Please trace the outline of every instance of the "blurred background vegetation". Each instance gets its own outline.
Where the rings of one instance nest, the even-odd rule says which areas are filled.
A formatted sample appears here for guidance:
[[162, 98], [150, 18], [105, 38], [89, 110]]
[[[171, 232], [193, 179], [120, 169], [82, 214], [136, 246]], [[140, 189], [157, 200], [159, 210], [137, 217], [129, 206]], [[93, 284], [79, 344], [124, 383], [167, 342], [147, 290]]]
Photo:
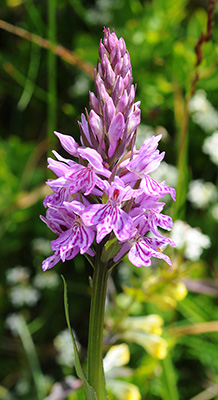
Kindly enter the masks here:
[[[218, 160], [218, 23], [217, 3], [206, 0], [63, 0], [1, 0], [0, 11], [0, 194], [0, 251], [1, 255], [0, 306], [1, 310], [0, 331], [1, 366], [0, 371], [0, 400], [84, 399], [81, 385], [75, 374], [72, 346], [66, 327], [63, 304], [63, 287], [60, 274], [64, 275], [68, 283], [71, 321], [77, 337], [82, 359], [86, 357], [87, 335], [90, 298], [89, 277], [92, 273], [91, 268], [81, 256], [45, 273], [41, 273], [41, 261], [50, 254], [50, 234], [38, 216], [45, 213], [42, 201], [48, 189], [44, 183], [48, 176], [45, 159], [58, 144], [53, 134], [54, 130], [71, 135], [79, 141], [79, 130], [77, 122], [88, 103], [88, 90], [94, 90], [93, 71], [98, 55], [98, 46], [104, 26], [108, 26], [125, 39], [132, 61], [134, 81], [137, 85], [137, 99], [141, 101], [142, 123], [138, 131], [138, 145], [153, 132], [163, 134], [160, 149], [167, 151], [164, 162], [155, 177], [177, 188], [177, 201], [174, 205], [166, 198], [165, 213], [171, 213], [175, 223], [172, 235], [177, 244], [177, 250], [167, 250], [173, 261], [173, 267], [169, 269], [163, 262], [154, 262], [152, 268], [137, 269], [126, 260], [113, 271], [108, 290], [105, 338], [105, 370], [111, 399], [126, 400], [199, 400], [218, 399], [218, 254], [217, 250], [218, 222], [217, 170]], [[215, 26], [211, 37], [212, 19]]]

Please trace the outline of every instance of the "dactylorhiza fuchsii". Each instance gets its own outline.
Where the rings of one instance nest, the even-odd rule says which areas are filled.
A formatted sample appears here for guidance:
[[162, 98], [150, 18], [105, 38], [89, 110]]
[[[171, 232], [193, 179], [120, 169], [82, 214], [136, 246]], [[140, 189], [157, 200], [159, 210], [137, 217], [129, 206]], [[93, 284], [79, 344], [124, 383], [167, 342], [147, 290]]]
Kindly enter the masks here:
[[64, 150], [69, 154], [69, 158], [64, 158], [55, 151], [52, 152], [57, 159], [48, 158], [48, 166], [56, 175], [57, 179], [50, 179], [46, 182], [54, 193], [45, 197], [43, 205], [47, 208], [45, 216], [40, 217], [58, 237], [51, 241], [51, 248], [55, 253], [42, 262], [44, 271], [55, 266], [58, 262], [73, 259], [78, 253], [85, 254], [91, 260], [95, 260], [97, 244], [113, 243], [103, 256], [108, 268], [116, 264], [127, 254], [131, 263], [138, 267], [151, 265], [151, 258], [154, 257], [165, 260], [171, 266], [170, 258], [163, 253], [161, 248], [169, 244], [174, 246], [173, 241], [159, 232], [158, 227], [169, 231], [173, 227], [172, 218], [161, 213], [165, 204], [159, 201], [164, 195], [169, 194], [175, 201], [175, 190], [171, 188], [164, 182], [159, 183], [148, 175], [158, 168], [164, 156], [164, 152], [160, 153], [157, 148], [162, 135], [154, 136], [144, 141], [139, 151], [135, 146], [137, 128], [140, 123], [140, 102], [134, 102], [136, 88], [133, 84], [132, 71], [129, 54], [123, 38], [118, 39], [114, 31], [105, 28], [103, 41], [100, 41], [99, 50], [100, 60], [95, 71], [95, 81], [96, 95], [90, 91], [90, 112], [81, 115], [81, 120], [79, 124], [81, 135], [80, 139], [81, 145], [77, 144], [73, 137], [55, 132]]

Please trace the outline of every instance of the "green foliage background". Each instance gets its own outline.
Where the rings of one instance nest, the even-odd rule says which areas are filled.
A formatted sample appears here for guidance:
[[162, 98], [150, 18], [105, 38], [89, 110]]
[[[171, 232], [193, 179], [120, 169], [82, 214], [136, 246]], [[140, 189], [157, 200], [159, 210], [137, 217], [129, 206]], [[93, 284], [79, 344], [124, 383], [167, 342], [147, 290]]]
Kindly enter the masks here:
[[[83, 71], [89, 65], [95, 67], [98, 56], [98, 46], [104, 26], [114, 28], [118, 37], [124, 38], [131, 57], [134, 81], [137, 85], [137, 100], [141, 100], [142, 124], [150, 127], [156, 132], [164, 132], [160, 148], [166, 151], [165, 161], [177, 167], [181, 150], [180, 141], [185, 115], [185, 105], [195, 71], [196, 56], [195, 47], [202, 31], [206, 31], [208, 1], [168, 0], [98, 0], [94, 1], [70, 0], [1, 0], [0, 19], [61, 45], [73, 52], [80, 61], [80, 68], [30, 41], [1, 29], [0, 37], [0, 239], [1, 269], [0, 298], [1, 319], [0, 332], [1, 367], [0, 372], [0, 399], [40, 400], [46, 397], [55, 381], [59, 381], [68, 375], [75, 375], [75, 370], [57, 363], [53, 340], [66, 326], [63, 304], [63, 287], [60, 276], [62, 272], [68, 283], [72, 326], [75, 330], [82, 349], [82, 357], [85, 361], [90, 295], [89, 276], [93, 273], [82, 256], [55, 268], [57, 286], [40, 288], [40, 300], [33, 306], [24, 301], [19, 307], [11, 301], [12, 286], [7, 279], [7, 271], [17, 266], [27, 267], [30, 276], [13, 285], [34, 289], [35, 277], [41, 275], [41, 263], [47, 251], [35, 243], [39, 237], [46, 243], [52, 238], [38, 216], [45, 213], [42, 201], [47, 191], [44, 183], [49, 175], [46, 166], [46, 159], [54, 148], [58, 150], [59, 144], [53, 136], [54, 130], [71, 135], [79, 142], [79, 128], [77, 122], [88, 103], [88, 90], [94, 90], [93, 77]], [[177, 336], [173, 328], [185, 325], [218, 321], [217, 301], [218, 285], [217, 221], [213, 218], [209, 205], [203, 209], [195, 208], [187, 199], [188, 183], [195, 179], [202, 179], [217, 186], [217, 167], [202, 150], [204, 139], [213, 132], [203, 129], [190, 115], [186, 140], [186, 152], [179, 166], [178, 196], [176, 205], [167, 205], [168, 210], [175, 219], [183, 219], [210, 237], [211, 246], [197, 262], [187, 261], [182, 251], [175, 250], [171, 255], [176, 266], [175, 272], [167, 272], [167, 266], [162, 264], [146, 271], [130, 265], [119, 268], [113, 273], [111, 284], [111, 301], [106, 319], [107, 327], [120, 311], [116, 299], [122, 291], [124, 285], [135, 288], [134, 296], [140, 295], [141, 282], [152, 280], [154, 274], [158, 282], [150, 284], [151, 298], [138, 300], [136, 315], [160, 314], [165, 322], [164, 338], [169, 342], [169, 356], [163, 361], [154, 359], [135, 343], [130, 344], [132, 376], [124, 379], [139, 386], [142, 399], [186, 400], [218, 399], [218, 336], [216, 332], [211, 332]], [[196, 89], [204, 90], [210, 103], [217, 109], [218, 105], [218, 83], [217, 66], [218, 44], [218, 15], [215, 7], [213, 38], [202, 46], [203, 60], [198, 69], [199, 77]], [[201, 279], [203, 287], [196, 293], [190, 292], [186, 298], [172, 307], [164, 307], [166, 294], [170, 292], [174, 284], [181, 279]], [[10, 314], [22, 315], [24, 325], [19, 336], [13, 335], [5, 322]], [[82, 399], [82, 392], [69, 394], [69, 399]], [[50, 376], [47, 381], [43, 382], [43, 376]]]

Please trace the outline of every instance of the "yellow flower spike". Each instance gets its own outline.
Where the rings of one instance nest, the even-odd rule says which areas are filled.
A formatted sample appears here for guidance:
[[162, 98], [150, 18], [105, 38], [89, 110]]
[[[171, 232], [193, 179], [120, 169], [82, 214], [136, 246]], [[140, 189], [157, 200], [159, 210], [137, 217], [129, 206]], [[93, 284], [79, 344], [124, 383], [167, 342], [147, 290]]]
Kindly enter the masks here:
[[170, 291], [170, 295], [171, 293], [172, 297], [174, 297], [176, 301], [181, 301], [187, 296], [188, 292], [188, 291], [184, 283], [182, 282], [177, 282], [175, 286], [174, 285]]
[[167, 354], [167, 349], [168, 345], [166, 341], [161, 337], [151, 333], [147, 333], [138, 331], [131, 330], [133, 331], [129, 331], [122, 334], [123, 339], [124, 339], [129, 342], [134, 342], [140, 345], [153, 357], [157, 359], [161, 360], [165, 358]]
[[135, 385], [128, 382], [117, 380], [110, 380], [112, 381], [108, 382], [108, 386], [113, 394], [116, 396], [117, 400], [141, 400], [141, 396], [139, 390]]
[[158, 315], [156, 314], [152, 314], [147, 316], [131, 317], [126, 318], [122, 323], [121, 327], [126, 330], [130, 329], [141, 330], [145, 332], [152, 333], [157, 334], [155, 335], [160, 335], [162, 334], [162, 330], [161, 328], [164, 322], [162, 318]]
[[116, 345], [112, 346], [107, 353], [103, 361], [105, 374], [106, 373], [110, 370], [115, 367], [119, 367], [128, 364], [128, 363], [130, 359], [130, 355], [129, 348], [127, 344], [123, 343], [124, 344]]
[[159, 294], [156, 293], [151, 297], [150, 302], [157, 305], [161, 310], [170, 310], [176, 308], [177, 304], [177, 302], [171, 295], [167, 295], [163, 293]]
[[7, 5], [10, 7], [16, 7], [22, 4], [23, 2], [23, 0], [7, 0]]

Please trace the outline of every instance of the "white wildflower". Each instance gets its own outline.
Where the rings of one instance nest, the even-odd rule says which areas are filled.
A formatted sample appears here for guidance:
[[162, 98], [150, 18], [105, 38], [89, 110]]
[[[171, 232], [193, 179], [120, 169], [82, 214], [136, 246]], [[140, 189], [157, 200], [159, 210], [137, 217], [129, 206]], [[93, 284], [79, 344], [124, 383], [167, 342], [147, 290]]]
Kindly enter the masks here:
[[72, 88], [73, 95], [79, 97], [77, 96], [82, 96], [86, 94], [88, 91], [90, 87], [90, 80], [84, 74], [80, 74], [82, 75], [77, 76], [77, 78]]
[[33, 282], [34, 286], [39, 289], [51, 289], [57, 287], [59, 283], [59, 278], [56, 272], [54, 271], [48, 271], [50, 272], [46, 274], [42, 273], [39, 273], [34, 277]]
[[17, 308], [18, 308], [25, 305], [30, 307], [35, 305], [39, 299], [40, 298], [40, 294], [38, 290], [34, 288], [27, 286], [22, 285], [18, 285], [10, 289], [9, 296], [9, 298], [12, 304]]
[[193, 228], [183, 221], [177, 220], [174, 224], [173, 228], [171, 232], [171, 237], [175, 244], [178, 249], [184, 250], [184, 254], [186, 258], [192, 261], [198, 261], [204, 249], [209, 248], [211, 244], [210, 239], [207, 235], [203, 234], [199, 229]]
[[214, 108], [211, 103], [207, 100], [205, 91], [201, 90], [198, 90], [195, 95], [194, 95], [190, 101], [189, 105], [189, 109], [192, 114], [192, 119], [193, 117], [194, 122], [201, 126], [206, 132], [209, 132], [214, 130], [218, 128], [218, 113]]
[[[54, 345], [58, 353], [57, 357], [56, 358], [58, 363], [69, 367], [73, 367], [75, 363], [75, 359], [73, 346], [72, 339], [70, 333], [67, 329], [65, 329], [58, 334], [54, 340]], [[80, 347], [79, 343], [77, 342], [78, 347]]]
[[141, 395], [139, 391], [138, 387], [133, 384], [126, 381], [124, 381], [116, 379], [112, 379], [107, 381], [108, 386], [111, 392], [115, 395], [117, 400], [141, 400]]
[[215, 204], [211, 209], [211, 213], [213, 217], [217, 222], [218, 220], [218, 204]]
[[218, 131], [215, 131], [211, 136], [205, 139], [203, 146], [203, 152], [209, 155], [213, 163], [215, 163], [217, 166], [218, 164], [218, 150], [217, 152], [218, 146]]
[[154, 129], [150, 126], [142, 124], [140, 124], [137, 129], [136, 141], [135, 144], [137, 149], [139, 149], [142, 145], [146, 139], [150, 138], [155, 134]]
[[52, 254], [51, 246], [50, 245], [50, 241], [43, 238], [37, 238], [32, 241], [33, 250], [36, 252], [45, 256], [48, 256]]
[[160, 165], [157, 170], [156, 170], [151, 174], [153, 178], [159, 182], [166, 181], [169, 186], [171, 186], [175, 187], [177, 183], [178, 175], [178, 171], [176, 167], [167, 163], [163, 161], [162, 161]]
[[30, 274], [28, 269], [24, 267], [20, 266], [16, 266], [16, 267], [8, 269], [6, 272], [6, 279], [8, 283], [8, 284], [13, 285], [17, 283], [19, 283], [27, 281], [29, 278]]
[[203, 181], [199, 179], [200, 180], [195, 180], [191, 182], [189, 186], [188, 199], [192, 204], [195, 208], [203, 209], [207, 207], [210, 203], [216, 200], [217, 196], [217, 191], [215, 185], [211, 182], [203, 182]]
[[128, 364], [128, 363], [130, 359], [130, 355], [129, 348], [127, 344], [123, 343], [124, 344], [115, 345], [110, 348], [105, 357], [103, 361], [105, 374], [106, 373], [115, 367], [119, 367]]
[[14, 336], [17, 336], [21, 330], [23, 326], [23, 319], [20, 314], [14, 313], [13, 313], [8, 315], [5, 321], [5, 326], [11, 331]]

